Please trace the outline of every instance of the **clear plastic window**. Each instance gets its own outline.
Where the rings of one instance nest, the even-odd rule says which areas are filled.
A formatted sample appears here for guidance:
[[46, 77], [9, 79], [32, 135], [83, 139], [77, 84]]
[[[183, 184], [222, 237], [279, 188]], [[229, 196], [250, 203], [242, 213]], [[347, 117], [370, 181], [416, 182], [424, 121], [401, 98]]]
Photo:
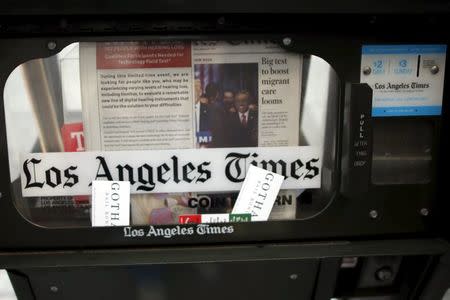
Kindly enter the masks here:
[[[70, 161], [72, 152], [109, 151], [128, 151], [130, 158], [140, 150], [153, 150], [164, 151], [177, 149], [314, 146], [320, 158], [320, 185], [313, 188], [281, 190], [274, 205], [269, 220], [285, 220], [308, 219], [322, 212], [333, 199], [338, 95], [338, 78], [329, 64], [317, 56], [287, 52], [276, 44], [265, 41], [221, 42], [207, 41], [142, 41], [109, 43], [75, 43], [68, 46], [55, 56], [31, 60], [17, 67], [10, 75], [4, 89], [5, 113], [13, 201], [24, 217], [39, 225], [51, 227], [91, 226], [91, 199], [88, 191], [74, 195], [22, 196], [23, 182], [20, 177], [23, 170], [23, 155], [30, 153], [64, 152], [65, 158]], [[163, 192], [131, 193], [131, 225], [158, 224], [177, 224], [180, 215], [193, 214], [230, 213], [239, 190], [217, 190], [213, 185], [208, 192], [191, 191], [179, 193]], [[265, 168], [281, 171], [283, 166], [266, 163]]]

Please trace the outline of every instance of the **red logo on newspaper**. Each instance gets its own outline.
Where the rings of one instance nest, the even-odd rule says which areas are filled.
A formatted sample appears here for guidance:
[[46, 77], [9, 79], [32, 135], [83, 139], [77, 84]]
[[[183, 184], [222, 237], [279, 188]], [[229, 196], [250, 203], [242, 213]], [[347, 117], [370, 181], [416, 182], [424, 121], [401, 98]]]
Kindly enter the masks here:
[[159, 42], [153, 41], [143, 41], [139, 42], [123, 42], [97, 43], [97, 69], [118, 69], [141, 68], [164, 68], [191, 67], [191, 47], [188, 42], [176, 41]]
[[182, 224], [200, 224], [201, 222], [201, 215], [197, 214], [193, 214], [195, 215], [183, 215], [179, 216], [179, 223]]
[[61, 130], [62, 137], [64, 146], [64, 152], [76, 152], [85, 151], [83, 129], [83, 125], [80, 121], [80, 123], [76, 123], [64, 124]]

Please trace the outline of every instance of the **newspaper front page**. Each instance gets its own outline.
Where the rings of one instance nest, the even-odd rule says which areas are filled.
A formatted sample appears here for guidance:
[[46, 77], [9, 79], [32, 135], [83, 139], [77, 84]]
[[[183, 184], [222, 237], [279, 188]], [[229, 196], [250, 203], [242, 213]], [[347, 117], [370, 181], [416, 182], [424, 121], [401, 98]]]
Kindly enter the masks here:
[[[110, 151], [124, 150], [244, 147], [295, 146], [299, 144], [299, 128], [302, 56], [286, 52], [277, 45], [267, 41], [139, 41], [141, 42], [80, 43], [80, 68], [85, 142], [87, 151], [98, 150]], [[184, 194], [146, 194], [132, 195], [132, 224], [160, 224], [177, 223], [180, 214], [231, 212], [237, 193]], [[295, 198], [303, 191], [281, 191], [274, 207], [273, 218], [280, 219], [295, 218], [296, 204]]]

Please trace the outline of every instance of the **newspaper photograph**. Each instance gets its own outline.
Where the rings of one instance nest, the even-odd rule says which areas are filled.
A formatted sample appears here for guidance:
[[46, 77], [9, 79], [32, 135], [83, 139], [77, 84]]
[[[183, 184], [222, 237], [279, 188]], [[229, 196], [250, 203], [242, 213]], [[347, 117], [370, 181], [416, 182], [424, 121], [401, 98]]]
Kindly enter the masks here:
[[196, 130], [197, 142], [200, 147], [258, 147], [258, 63], [247, 63], [235, 64], [231, 63], [229, 64], [212, 64], [194, 65], [194, 71], [197, 91], [196, 96], [195, 112], [196, 116]]

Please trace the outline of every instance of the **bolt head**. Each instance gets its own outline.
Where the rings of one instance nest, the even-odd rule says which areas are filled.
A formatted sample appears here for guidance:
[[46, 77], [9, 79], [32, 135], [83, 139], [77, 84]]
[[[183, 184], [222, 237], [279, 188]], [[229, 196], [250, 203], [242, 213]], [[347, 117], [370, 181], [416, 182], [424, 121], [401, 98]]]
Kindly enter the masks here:
[[428, 216], [429, 214], [429, 210], [427, 208], [423, 208], [420, 210], [420, 214], [423, 216]]
[[438, 73], [440, 69], [439, 68], [437, 65], [434, 65], [430, 68], [430, 72], [434, 75]]
[[298, 277], [298, 275], [296, 274], [292, 274], [288, 277], [292, 280], [296, 280]]
[[371, 74], [371, 70], [372, 71], [370, 67], [366, 66], [364, 67], [363, 68], [363, 73], [364, 75], [368, 75]]
[[284, 37], [282, 41], [285, 46], [290, 46], [292, 43], [292, 39], [289, 37]]
[[53, 50], [56, 49], [57, 44], [55, 43], [57, 42], [52, 41], [50, 42], [48, 42], [47, 47], [49, 50]]
[[217, 23], [221, 25], [224, 25], [225, 23], [225, 18], [224, 17], [220, 17], [219, 19], [218, 17]]
[[58, 292], [58, 287], [56, 286], [51, 286], [50, 289], [50, 291], [54, 293]]
[[369, 214], [372, 219], [376, 219], [378, 216], [378, 212], [375, 210], [371, 210], [369, 213]]
[[376, 271], [375, 275], [377, 280], [382, 281], [386, 281], [391, 280], [393, 276], [393, 272], [391, 268], [389, 267], [383, 267]]

